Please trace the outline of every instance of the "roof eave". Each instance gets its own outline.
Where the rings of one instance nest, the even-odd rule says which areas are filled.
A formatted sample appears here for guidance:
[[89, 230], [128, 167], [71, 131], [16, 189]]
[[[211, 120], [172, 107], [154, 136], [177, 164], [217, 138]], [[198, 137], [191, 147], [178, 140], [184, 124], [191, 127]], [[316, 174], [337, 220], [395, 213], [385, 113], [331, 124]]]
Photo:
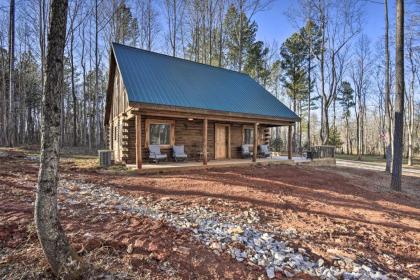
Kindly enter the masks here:
[[209, 117], [214, 116], [223, 116], [234, 117], [238, 118], [249, 119], [249, 122], [254, 122], [253, 119], [263, 120], [267, 123], [286, 123], [290, 125], [301, 120], [299, 117], [294, 118], [270, 116], [245, 113], [231, 112], [216, 110], [197, 108], [177, 106], [170, 105], [158, 104], [147, 103], [141, 102], [129, 101], [129, 106], [131, 107], [140, 109], [140, 111], [143, 109], [152, 109], [159, 110], [159, 109], [171, 112], [192, 113], [201, 115]]

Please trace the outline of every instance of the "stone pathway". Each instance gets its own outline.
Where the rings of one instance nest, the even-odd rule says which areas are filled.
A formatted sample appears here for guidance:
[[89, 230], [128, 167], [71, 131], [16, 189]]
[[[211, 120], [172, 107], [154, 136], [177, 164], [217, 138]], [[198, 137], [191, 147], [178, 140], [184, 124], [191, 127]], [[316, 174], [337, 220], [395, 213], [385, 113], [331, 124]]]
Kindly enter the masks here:
[[[100, 213], [105, 213], [111, 210], [126, 213], [162, 220], [178, 228], [189, 228], [192, 232], [193, 236], [210, 248], [217, 254], [226, 252], [239, 262], [245, 262], [251, 265], [257, 265], [264, 268], [268, 278], [274, 278], [276, 272], [280, 272], [287, 277], [291, 277], [301, 272], [324, 279], [390, 279], [384, 272], [364, 264], [355, 263], [352, 260], [338, 257], [337, 262], [343, 264], [339, 267], [326, 265], [323, 259], [311, 259], [310, 254], [302, 248], [296, 249], [290, 246], [288, 240], [291, 240], [300, 233], [293, 229], [280, 232], [269, 226], [262, 231], [257, 229], [259, 222], [258, 213], [251, 209], [235, 216], [224, 213], [216, 212], [202, 205], [198, 206], [181, 206], [183, 211], [179, 211], [180, 206], [178, 202], [169, 198], [164, 198], [156, 202], [147, 197], [134, 198], [121, 195], [111, 187], [102, 186], [69, 180], [61, 180], [60, 194], [64, 196], [69, 204], [86, 203]], [[72, 191], [75, 186], [81, 190]]]

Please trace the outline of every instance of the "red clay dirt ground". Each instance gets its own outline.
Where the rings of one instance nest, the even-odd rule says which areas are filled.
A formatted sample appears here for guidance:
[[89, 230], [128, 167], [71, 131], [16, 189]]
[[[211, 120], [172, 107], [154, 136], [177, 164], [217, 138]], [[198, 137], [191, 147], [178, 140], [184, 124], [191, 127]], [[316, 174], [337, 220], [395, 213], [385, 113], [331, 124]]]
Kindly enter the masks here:
[[[82, 168], [79, 160], [66, 159], [61, 166], [62, 178], [82, 179], [99, 185], [115, 187], [120, 194], [136, 198], [143, 197], [156, 201], [170, 199], [178, 201], [183, 205], [206, 205], [219, 212], [238, 213], [252, 208], [258, 212], [261, 219], [259, 226], [263, 229], [270, 225], [280, 230], [296, 229], [298, 237], [292, 241], [296, 247], [304, 248], [332, 264], [336, 255], [361, 260], [366, 260], [387, 271], [399, 276], [420, 279], [420, 178], [403, 176], [403, 193], [388, 192], [389, 176], [381, 172], [339, 167], [318, 167], [282, 165], [246, 168], [226, 168], [144, 176], [91, 168]], [[237, 262], [226, 254], [217, 254], [193, 238], [188, 230], [177, 230], [161, 221], [136, 217], [129, 214], [105, 215], [90, 211], [90, 205], [70, 203], [61, 199], [64, 209], [60, 210], [63, 225], [74, 247], [93, 268], [87, 274], [103, 280], [110, 273], [117, 279], [254, 279], [266, 276], [261, 268]], [[25, 157], [23, 152], [7, 150], [8, 156], [0, 158], [0, 279], [39, 279], [52, 278], [39, 246], [32, 217], [38, 162]], [[128, 244], [135, 244], [134, 249], [127, 251]], [[300, 274], [299, 279], [311, 277]]]

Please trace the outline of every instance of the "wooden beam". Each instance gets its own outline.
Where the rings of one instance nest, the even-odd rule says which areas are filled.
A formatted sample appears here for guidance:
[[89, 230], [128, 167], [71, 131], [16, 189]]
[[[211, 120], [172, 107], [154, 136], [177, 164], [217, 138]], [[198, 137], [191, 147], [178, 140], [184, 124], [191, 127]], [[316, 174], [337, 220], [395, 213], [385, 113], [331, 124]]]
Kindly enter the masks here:
[[203, 156], [203, 165], [207, 165], [208, 157], [207, 159], [207, 154], [208, 146], [207, 148], [208, 140], [208, 120], [206, 117], [203, 121], [203, 150], [202, 148]]
[[288, 159], [291, 160], [292, 158], [292, 127], [290, 124], [288, 127]]
[[234, 122], [250, 123], [255, 122], [266, 124], [274, 126], [282, 126], [292, 124], [298, 120], [286, 119], [271, 117], [238, 113], [225, 112], [201, 109], [185, 108], [173, 106], [149, 104], [135, 103], [131, 102], [130, 105], [133, 108], [133, 113], [137, 112], [134, 110], [141, 110], [141, 115], [149, 115], [186, 118], [202, 119], [207, 118], [212, 120]]
[[255, 162], [256, 162], [258, 149], [258, 123], [256, 123], [254, 124], [253, 135], [254, 136], [253, 143], [253, 154], [252, 161]]
[[230, 159], [231, 159], [231, 126], [229, 125], [227, 125], [228, 131], [227, 140], [228, 138], [227, 149], [228, 149], [227, 154], [227, 158]]
[[141, 115], [136, 115], [135, 118], [135, 123], [136, 141], [136, 163], [137, 169], [141, 169], [142, 167], [142, 148], [141, 139], [142, 135], [141, 126]]

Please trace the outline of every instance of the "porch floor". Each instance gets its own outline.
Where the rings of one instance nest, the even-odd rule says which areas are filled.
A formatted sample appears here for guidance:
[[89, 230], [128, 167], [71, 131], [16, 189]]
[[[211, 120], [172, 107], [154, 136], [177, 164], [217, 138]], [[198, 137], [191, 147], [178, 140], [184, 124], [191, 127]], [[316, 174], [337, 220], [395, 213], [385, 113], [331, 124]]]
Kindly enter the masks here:
[[[294, 165], [300, 163], [307, 163], [312, 162], [303, 157], [292, 157], [292, 160], [288, 160], [286, 156], [274, 156], [270, 158], [258, 158], [256, 162], [252, 162], [252, 159], [238, 159], [216, 160], [209, 160], [207, 166], [203, 165], [202, 161], [191, 160], [184, 162], [160, 162], [159, 164], [151, 163], [143, 163], [142, 168], [139, 172], [142, 173], [152, 173], [169, 172], [179, 170], [188, 170], [208, 168], [226, 167], [243, 166], [261, 165], [276, 164], [285, 164]], [[126, 166], [130, 169], [136, 169], [136, 164], [129, 164]]]

